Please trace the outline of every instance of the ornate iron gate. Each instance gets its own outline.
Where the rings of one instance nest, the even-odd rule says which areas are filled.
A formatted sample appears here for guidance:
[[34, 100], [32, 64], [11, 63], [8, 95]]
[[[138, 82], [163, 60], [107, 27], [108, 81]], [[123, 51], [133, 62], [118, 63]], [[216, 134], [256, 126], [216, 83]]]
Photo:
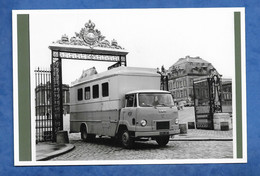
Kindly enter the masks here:
[[35, 106], [36, 126], [36, 141], [40, 142], [43, 141], [50, 141], [53, 139], [52, 136], [52, 123], [51, 102], [51, 74], [50, 70], [45, 70], [41, 69], [40, 71], [39, 67], [35, 72]]
[[222, 95], [221, 79], [218, 74], [214, 73], [209, 77], [206, 77], [195, 79], [193, 83], [194, 95], [195, 120], [197, 129], [212, 129], [214, 128], [213, 117], [214, 113], [218, 112], [222, 112], [222, 104], [221, 97], [222, 99], [221, 93]]

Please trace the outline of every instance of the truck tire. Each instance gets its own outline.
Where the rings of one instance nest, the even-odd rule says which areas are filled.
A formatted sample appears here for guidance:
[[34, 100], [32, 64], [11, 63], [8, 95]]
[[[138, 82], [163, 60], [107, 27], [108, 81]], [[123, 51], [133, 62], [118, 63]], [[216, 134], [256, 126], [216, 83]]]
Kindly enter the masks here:
[[128, 130], [123, 130], [121, 133], [120, 137], [121, 141], [123, 147], [129, 149], [133, 147], [134, 141], [132, 137], [130, 135]]
[[157, 138], [156, 137], [156, 142], [157, 142], [159, 146], [166, 146], [168, 144], [169, 140], [169, 136], [162, 136]]
[[88, 140], [87, 136], [88, 136], [87, 132], [85, 128], [84, 127], [81, 131], [81, 139], [86, 142], [87, 142], [87, 138]]
[[81, 139], [86, 142], [90, 142], [94, 140], [96, 136], [95, 134], [88, 134], [86, 130], [86, 128], [83, 128], [81, 131]]

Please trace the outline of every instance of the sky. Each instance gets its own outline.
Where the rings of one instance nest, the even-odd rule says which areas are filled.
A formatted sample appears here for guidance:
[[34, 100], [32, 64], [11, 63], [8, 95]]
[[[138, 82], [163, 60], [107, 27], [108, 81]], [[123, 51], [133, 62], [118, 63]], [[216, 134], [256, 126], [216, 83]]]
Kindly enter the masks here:
[[[100, 30], [102, 35], [109, 41], [113, 39], [117, 40], [118, 44], [124, 48], [130, 53], [127, 56], [127, 65], [133, 67], [159, 68], [163, 65], [167, 69], [181, 58], [187, 56], [196, 57], [198, 56], [207, 61], [212, 63], [213, 65], [224, 78], [230, 78], [234, 77], [234, 19], [233, 13], [235, 9], [224, 8], [210, 8], [206, 9], [145, 9], [81, 10], [60, 10], [38, 11], [31, 11], [30, 16], [30, 46], [31, 74], [34, 75], [33, 70], [38, 67], [43, 68], [49, 68], [51, 61], [51, 52], [48, 47], [52, 42], [60, 39], [63, 34], [67, 34], [69, 38], [75, 36], [75, 32], [79, 32], [90, 19], [95, 25], [95, 29]], [[112, 62], [108, 62], [68, 60], [62, 60], [63, 79], [63, 83], [68, 84], [80, 77], [83, 70], [95, 66], [98, 72], [106, 71], [108, 66], [112, 65]]]

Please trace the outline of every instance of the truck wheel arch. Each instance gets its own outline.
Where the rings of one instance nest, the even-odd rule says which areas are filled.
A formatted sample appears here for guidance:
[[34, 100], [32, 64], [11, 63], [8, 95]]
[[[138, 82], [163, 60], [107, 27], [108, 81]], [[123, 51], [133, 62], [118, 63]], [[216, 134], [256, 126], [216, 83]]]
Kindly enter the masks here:
[[85, 129], [88, 134], [88, 127], [86, 123], [84, 122], [85, 123], [81, 123], [80, 128], [80, 132]]
[[132, 135], [130, 136], [134, 136], [134, 133], [135, 132], [131, 131], [130, 130], [127, 125], [128, 124], [120, 124], [117, 131], [117, 137], [119, 137], [124, 130], [130, 131], [128, 132]]
[[124, 130], [128, 130], [127, 125], [125, 124], [120, 124], [118, 128], [117, 134], [121, 134], [119, 133], [122, 132]]

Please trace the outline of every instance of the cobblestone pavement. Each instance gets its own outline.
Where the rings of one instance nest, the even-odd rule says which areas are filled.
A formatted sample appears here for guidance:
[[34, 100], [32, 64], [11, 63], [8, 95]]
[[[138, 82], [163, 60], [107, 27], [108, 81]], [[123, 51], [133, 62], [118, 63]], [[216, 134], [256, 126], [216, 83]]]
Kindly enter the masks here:
[[[155, 141], [141, 142], [136, 142], [134, 149], [125, 149], [121, 147], [118, 143], [109, 138], [97, 138], [93, 143], [87, 143], [80, 140], [80, 134], [70, 134], [70, 143], [75, 145], [75, 149], [70, 152], [57, 157], [50, 160], [54, 161], [61, 160], [59, 161], [70, 160], [128, 160], [163, 159], [200, 159], [233, 158], [233, 141], [170, 141], [166, 147], [159, 147]], [[194, 129], [194, 133], [198, 133], [200, 132]], [[213, 131], [208, 133], [214, 133]]]
[[188, 129], [188, 130], [187, 134], [180, 134], [173, 137], [176, 138], [183, 138], [181, 137], [190, 138], [227, 138], [231, 139], [233, 138], [233, 134], [232, 130], [226, 131], [207, 130], [192, 129]]

